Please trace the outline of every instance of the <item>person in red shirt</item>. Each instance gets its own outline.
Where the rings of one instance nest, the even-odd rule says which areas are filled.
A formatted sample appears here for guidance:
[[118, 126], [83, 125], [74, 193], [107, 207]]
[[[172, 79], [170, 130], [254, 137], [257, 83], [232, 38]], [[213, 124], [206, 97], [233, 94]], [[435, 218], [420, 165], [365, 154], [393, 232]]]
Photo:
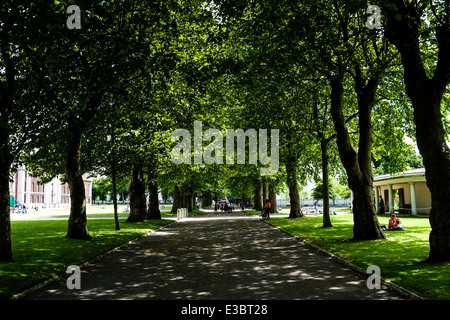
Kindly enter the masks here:
[[263, 219], [266, 218], [264, 219], [269, 219], [270, 217], [270, 213], [271, 205], [269, 200], [267, 199], [266, 198], [266, 203], [263, 210]]
[[390, 219], [389, 220], [388, 230], [404, 230], [401, 220], [397, 218], [395, 214], [392, 214]]

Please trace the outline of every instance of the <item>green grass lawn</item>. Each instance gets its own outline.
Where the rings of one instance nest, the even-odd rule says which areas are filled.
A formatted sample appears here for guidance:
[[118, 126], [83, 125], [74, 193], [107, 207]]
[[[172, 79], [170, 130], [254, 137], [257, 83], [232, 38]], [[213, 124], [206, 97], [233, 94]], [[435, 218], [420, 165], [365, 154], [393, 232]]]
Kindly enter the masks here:
[[[376, 265], [380, 267], [382, 277], [409, 290], [427, 299], [450, 299], [450, 263], [427, 263], [423, 261], [428, 257], [429, 247], [428, 237], [431, 229], [428, 218], [420, 217], [400, 217], [407, 229], [406, 231], [388, 231], [384, 232], [390, 237], [386, 240], [368, 241], [348, 241], [353, 237], [353, 215], [335, 215], [331, 216], [333, 228], [322, 228], [322, 216], [293, 219], [285, 218], [271, 218], [269, 222], [287, 232], [316, 245], [344, 259], [365, 270], [370, 265]], [[389, 216], [379, 216], [380, 225], [388, 225]]]
[[13, 254], [14, 262], [0, 264], [0, 299], [7, 299], [13, 295], [56, 275], [64, 273], [69, 265], [79, 265], [120, 245], [173, 222], [173, 220], [153, 220], [143, 223], [126, 223], [124, 219], [120, 219], [120, 231], [115, 231], [114, 219], [88, 219], [88, 228], [93, 240], [89, 241], [69, 239], [65, 238], [67, 230], [67, 220], [58, 220], [54, 219], [38, 220], [11, 221]]
[[[69, 217], [70, 212], [70, 208], [57, 208], [41, 209], [37, 211], [30, 209], [27, 214], [13, 214], [23, 219], [27, 217], [32, 217], [38, 214], [43, 215], [65, 217]], [[108, 216], [113, 217], [114, 210], [113, 205], [109, 204], [95, 204], [86, 207], [87, 214], [88, 218], [91, 217], [103, 217]], [[176, 213], [171, 213], [172, 204], [163, 204], [164, 208], [160, 207], [161, 217], [176, 217]], [[128, 206], [125, 204], [118, 204], [118, 215], [120, 218], [124, 218], [128, 217], [129, 212], [124, 212], [124, 209]]]

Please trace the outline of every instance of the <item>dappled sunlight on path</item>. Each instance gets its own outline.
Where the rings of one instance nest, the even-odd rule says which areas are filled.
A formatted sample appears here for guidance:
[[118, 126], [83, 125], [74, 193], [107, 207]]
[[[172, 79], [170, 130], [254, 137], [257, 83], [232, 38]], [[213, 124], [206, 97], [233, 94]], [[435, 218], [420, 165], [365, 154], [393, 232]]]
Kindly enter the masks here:
[[66, 288], [66, 278], [37, 294], [31, 295], [29, 299], [178, 299], [186, 300], [211, 299], [250, 300], [273, 299], [395, 299], [396, 295], [385, 290], [369, 290], [366, 286], [366, 277], [338, 263], [329, 257], [319, 253], [305, 244], [253, 216], [240, 212], [234, 212], [230, 216], [220, 213], [216, 215], [210, 212], [181, 220], [115, 251], [90, 265], [82, 267], [81, 280], [81, 290], [70, 290]]

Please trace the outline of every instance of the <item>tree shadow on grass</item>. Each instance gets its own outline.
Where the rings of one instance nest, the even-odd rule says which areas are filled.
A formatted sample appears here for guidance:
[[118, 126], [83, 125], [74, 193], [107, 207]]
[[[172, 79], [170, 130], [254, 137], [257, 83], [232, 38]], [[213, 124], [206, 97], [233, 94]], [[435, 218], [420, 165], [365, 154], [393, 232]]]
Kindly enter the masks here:
[[161, 232], [156, 233], [110, 255], [88, 268], [82, 275], [82, 290], [69, 292], [62, 284], [46, 291], [45, 295], [38, 298], [105, 299], [131, 299], [186, 300], [225, 299], [230, 300], [297, 299], [382, 299], [390, 296], [385, 292], [376, 293], [366, 288], [366, 279], [328, 257], [321, 254], [290, 236], [256, 219], [197, 219], [192, 219], [173, 224]]

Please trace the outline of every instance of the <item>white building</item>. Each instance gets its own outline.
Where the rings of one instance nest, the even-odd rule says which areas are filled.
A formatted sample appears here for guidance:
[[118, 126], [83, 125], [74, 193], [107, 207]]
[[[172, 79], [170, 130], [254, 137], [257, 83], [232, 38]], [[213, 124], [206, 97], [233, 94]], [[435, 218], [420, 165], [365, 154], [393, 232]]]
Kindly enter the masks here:
[[[21, 206], [26, 205], [26, 208], [59, 208], [70, 207], [70, 191], [67, 183], [62, 183], [57, 177], [48, 183], [44, 184], [39, 183], [40, 179], [29, 176], [31, 175], [23, 168], [19, 168], [16, 173], [12, 176], [12, 181], [10, 181], [10, 206], [20, 205]], [[89, 179], [87, 175], [84, 175], [84, 179], [86, 196], [86, 204], [91, 204], [92, 194], [92, 179]]]
[[387, 174], [374, 177], [374, 185], [377, 211], [380, 205], [379, 202], [380, 195], [383, 199], [385, 210], [385, 212], [394, 213], [394, 206], [398, 205], [400, 213], [411, 213], [413, 216], [421, 213], [426, 214], [430, 214], [431, 204], [431, 194], [426, 184], [425, 171], [424, 167], [419, 169], [410, 170], [399, 174]]

